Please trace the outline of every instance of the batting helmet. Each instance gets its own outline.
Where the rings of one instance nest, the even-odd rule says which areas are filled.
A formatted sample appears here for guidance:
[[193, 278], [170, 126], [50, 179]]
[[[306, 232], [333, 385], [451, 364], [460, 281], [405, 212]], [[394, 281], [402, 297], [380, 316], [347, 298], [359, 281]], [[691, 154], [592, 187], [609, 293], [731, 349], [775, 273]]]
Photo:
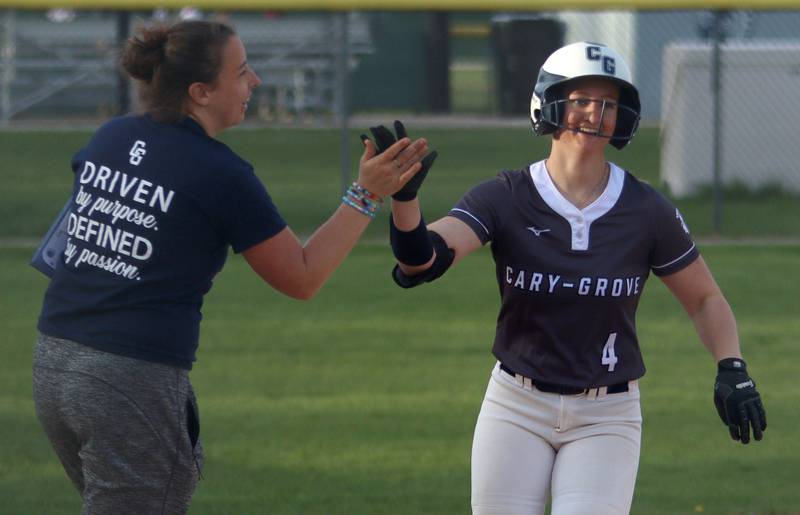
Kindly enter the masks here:
[[632, 83], [630, 70], [621, 55], [613, 49], [602, 44], [586, 42], [579, 42], [562, 47], [550, 55], [540, 69], [531, 100], [530, 113], [534, 134], [543, 135], [552, 133], [558, 128], [563, 128], [563, 108], [567, 98], [566, 86], [572, 81], [585, 78], [605, 78], [618, 85], [620, 92], [617, 115], [616, 128], [609, 142], [618, 149], [622, 149], [633, 137], [638, 127], [641, 107], [637, 88]]

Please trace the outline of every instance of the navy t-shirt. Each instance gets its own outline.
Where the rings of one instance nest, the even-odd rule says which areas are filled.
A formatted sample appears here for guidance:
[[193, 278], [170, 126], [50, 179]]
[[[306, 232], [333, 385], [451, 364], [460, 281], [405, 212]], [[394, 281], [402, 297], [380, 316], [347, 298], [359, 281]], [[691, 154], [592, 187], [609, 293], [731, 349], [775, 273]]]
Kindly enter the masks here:
[[521, 170], [501, 172], [495, 179], [480, 184], [467, 193], [449, 213], [469, 225], [482, 243], [491, 242], [501, 300], [493, 352], [497, 359], [519, 373], [542, 381], [586, 388], [613, 384], [641, 377], [645, 371], [636, 333], [635, 312], [650, 271], [659, 276], [675, 273], [692, 263], [700, 255], [677, 209], [660, 193], [613, 164], [606, 189], [593, 203], [579, 210], [561, 195], [548, 174], [543, 160]]
[[46, 292], [38, 326], [41, 333], [72, 340], [100, 350], [189, 369], [195, 359], [203, 298], [226, 259], [230, 247], [238, 253], [281, 232], [287, 226], [252, 167], [224, 144], [208, 136], [190, 117], [177, 124], [155, 122], [149, 115], [119, 117], [103, 125], [73, 159], [74, 184], [73, 207], [69, 215], [67, 245]]

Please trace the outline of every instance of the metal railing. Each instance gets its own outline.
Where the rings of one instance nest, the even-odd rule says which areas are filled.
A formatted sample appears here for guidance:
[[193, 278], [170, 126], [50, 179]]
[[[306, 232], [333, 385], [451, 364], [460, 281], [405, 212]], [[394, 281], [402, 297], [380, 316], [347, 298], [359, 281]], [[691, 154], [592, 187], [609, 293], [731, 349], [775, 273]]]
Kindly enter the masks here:
[[[14, 117], [57, 115], [66, 111], [77, 113], [84, 112], [89, 116], [118, 112], [121, 106], [128, 106], [128, 99], [120, 99], [119, 74], [116, 63], [121, 40], [115, 14], [82, 13], [71, 21], [58, 23], [47, 19], [42, 12], [22, 13], [7, 9], [0, 13], [0, 124], [5, 125]], [[336, 114], [337, 62], [340, 52], [334, 13], [326, 14], [269, 18], [256, 14], [229, 15], [227, 21], [233, 25], [247, 46], [249, 62], [264, 83], [253, 99], [258, 116], [266, 120]], [[348, 53], [344, 65], [353, 69], [358, 58], [373, 51], [369, 27], [364, 16], [354, 13], [348, 15]], [[140, 24], [159, 21], [152, 16], [130, 17], [125, 32]]]

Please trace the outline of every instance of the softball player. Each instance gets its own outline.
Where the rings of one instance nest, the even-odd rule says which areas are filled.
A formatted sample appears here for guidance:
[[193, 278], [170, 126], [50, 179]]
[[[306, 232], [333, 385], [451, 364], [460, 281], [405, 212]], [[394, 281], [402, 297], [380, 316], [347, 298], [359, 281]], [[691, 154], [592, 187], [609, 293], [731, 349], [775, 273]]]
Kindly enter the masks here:
[[248, 65], [244, 45], [229, 27], [218, 23], [196, 21], [145, 29], [129, 41], [122, 56], [122, 65], [139, 83], [147, 114], [115, 118], [100, 128], [73, 160], [74, 189], [66, 225], [67, 241], [56, 263], [39, 318], [33, 375], [36, 412], [49, 440], [83, 500], [82, 514], [148, 515], [185, 513], [195, 487], [202, 461], [198, 407], [188, 377], [198, 344], [202, 301], [232, 248], [270, 285], [293, 298], [307, 299], [315, 294], [355, 244], [380, 205], [380, 197], [396, 192], [420, 169], [427, 142], [403, 140], [378, 157], [370, 145], [362, 156], [358, 178], [332, 216], [303, 246], [288, 227], [250, 165], [214, 137], [223, 130], [242, 122], [252, 90], [261, 82]]
[[[472, 507], [474, 514], [543, 514], [549, 497], [554, 514], [624, 514], [630, 510], [639, 459], [641, 427], [638, 380], [645, 372], [635, 328], [635, 312], [650, 271], [662, 280], [681, 302], [718, 365], [714, 397], [719, 414], [734, 439], [748, 444], [751, 430], [758, 441], [767, 425], [760, 399], [742, 361], [734, 316], [698, 251], [678, 210], [662, 195], [604, 157], [607, 143], [621, 150], [633, 138], [639, 122], [640, 99], [626, 62], [616, 51], [602, 44], [579, 42], [554, 51], [541, 68], [531, 101], [531, 118], [535, 135], [553, 134], [549, 157], [518, 170], [508, 170], [471, 189], [445, 217], [425, 226], [416, 195], [393, 199], [390, 238], [398, 264], [392, 273], [397, 284], [407, 288], [434, 280], [466, 255], [490, 241], [501, 298], [493, 354], [497, 358], [475, 428], [472, 455]], [[372, 128], [380, 150], [396, 140], [386, 128]], [[397, 136], [405, 136], [403, 125], [396, 121]]]

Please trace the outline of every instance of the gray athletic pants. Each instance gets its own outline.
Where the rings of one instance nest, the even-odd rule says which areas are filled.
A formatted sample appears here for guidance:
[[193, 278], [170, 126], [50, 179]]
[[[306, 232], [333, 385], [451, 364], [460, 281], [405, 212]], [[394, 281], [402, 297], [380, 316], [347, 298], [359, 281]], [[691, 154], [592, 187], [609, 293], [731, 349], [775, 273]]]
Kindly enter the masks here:
[[82, 515], [169, 515], [186, 513], [201, 470], [203, 458], [199, 435], [199, 419], [195, 399], [186, 370], [98, 351], [71, 341], [40, 335], [34, 352], [33, 371], [33, 389], [37, 416], [67, 474], [83, 498]]

